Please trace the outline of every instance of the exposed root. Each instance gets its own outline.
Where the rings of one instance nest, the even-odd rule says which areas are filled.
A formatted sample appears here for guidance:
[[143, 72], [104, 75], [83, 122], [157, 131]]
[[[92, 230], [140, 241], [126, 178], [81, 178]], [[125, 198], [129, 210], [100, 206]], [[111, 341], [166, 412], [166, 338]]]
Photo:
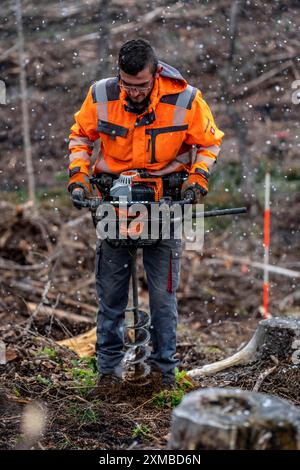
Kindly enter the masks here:
[[247, 364], [256, 360], [268, 358], [272, 356], [286, 358], [291, 354], [295, 339], [300, 333], [300, 321], [293, 319], [272, 318], [268, 320], [264, 320], [260, 322], [253, 336], [249, 342], [242, 350], [223, 360], [188, 371], [188, 376], [194, 378], [207, 375], [211, 375], [231, 367], [238, 365]]

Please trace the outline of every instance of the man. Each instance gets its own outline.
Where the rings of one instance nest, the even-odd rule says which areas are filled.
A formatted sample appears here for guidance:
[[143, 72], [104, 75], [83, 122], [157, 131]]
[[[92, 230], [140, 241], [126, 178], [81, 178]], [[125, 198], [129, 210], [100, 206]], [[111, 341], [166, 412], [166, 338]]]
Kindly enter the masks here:
[[[70, 180], [68, 188], [74, 200], [81, 200], [90, 194], [89, 176], [90, 162], [94, 141], [101, 138], [101, 152], [92, 170], [93, 174], [106, 173], [117, 174], [130, 169], [144, 169], [155, 175], [163, 175], [188, 169], [189, 175], [182, 188], [182, 197], [192, 196], [194, 202], [198, 202], [207, 194], [209, 175], [218, 155], [223, 133], [216, 126], [212, 115], [199, 90], [189, 85], [176, 69], [158, 60], [150, 44], [142, 39], [127, 41], [119, 50], [119, 77], [100, 80], [92, 85], [80, 110], [75, 115], [75, 120], [70, 137]], [[177, 315], [176, 292], [179, 281], [181, 240], [169, 239], [143, 248], [143, 259], [148, 281], [151, 319], [151, 333], [152, 351], [149, 361], [153, 371], [160, 371], [164, 387], [172, 387], [175, 382], [175, 365]], [[122, 373], [123, 343], [121, 334], [128, 294], [130, 274], [130, 253], [125, 245], [114, 248], [105, 241], [97, 245], [96, 262], [96, 286], [100, 304], [97, 321], [97, 343], [96, 348], [100, 379], [103, 383], [118, 381]], [[192, 163], [190, 150], [192, 146], [197, 149]]]

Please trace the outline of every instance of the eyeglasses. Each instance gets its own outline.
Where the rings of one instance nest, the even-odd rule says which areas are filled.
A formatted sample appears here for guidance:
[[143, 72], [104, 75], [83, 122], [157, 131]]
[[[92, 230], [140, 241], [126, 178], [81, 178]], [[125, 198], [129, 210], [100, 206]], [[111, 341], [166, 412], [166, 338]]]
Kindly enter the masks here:
[[119, 76], [119, 86], [127, 92], [138, 92], [143, 93], [141, 92], [146, 92], [152, 87], [153, 81], [153, 77], [150, 81], [150, 84], [146, 87], [142, 87], [138, 85], [126, 85], [122, 83], [122, 80]]

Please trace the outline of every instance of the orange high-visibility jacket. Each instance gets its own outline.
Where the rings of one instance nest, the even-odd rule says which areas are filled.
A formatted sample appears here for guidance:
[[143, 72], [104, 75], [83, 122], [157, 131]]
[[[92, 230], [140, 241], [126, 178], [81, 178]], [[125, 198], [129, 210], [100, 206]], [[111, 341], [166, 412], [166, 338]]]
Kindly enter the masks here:
[[101, 149], [92, 170], [92, 174], [106, 172], [118, 174], [129, 169], [145, 169], [150, 173], [158, 175], [166, 174], [185, 169], [193, 174], [197, 168], [209, 173], [217, 158], [224, 133], [217, 128], [209, 107], [202, 97], [200, 90], [190, 86], [176, 69], [160, 61], [163, 68], [159, 76], [155, 81], [150, 97], [150, 104], [147, 110], [139, 116], [131, 109], [125, 90], [120, 90], [117, 77], [100, 80], [92, 85], [80, 110], [74, 116], [76, 121], [71, 130], [69, 147], [70, 151], [70, 184], [78, 182], [87, 184], [90, 171], [90, 159], [95, 141], [100, 138], [101, 142]]

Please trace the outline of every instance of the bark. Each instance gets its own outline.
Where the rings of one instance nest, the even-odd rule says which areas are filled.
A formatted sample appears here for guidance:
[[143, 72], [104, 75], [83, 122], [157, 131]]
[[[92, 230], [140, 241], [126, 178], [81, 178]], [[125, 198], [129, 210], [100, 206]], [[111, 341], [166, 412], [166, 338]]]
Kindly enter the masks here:
[[30, 130], [28, 106], [28, 97], [26, 81], [25, 56], [24, 45], [24, 39], [22, 19], [22, 7], [21, 0], [15, 0], [15, 4], [17, 28], [19, 48], [20, 85], [21, 91], [22, 112], [23, 132], [23, 136], [25, 156], [26, 169], [28, 180], [28, 195], [33, 207], [33, 211], [36, 215], [37, 210], [36, 206], [35, 187], [35, 181], [32, 160], [32, 156], [30, 136]]
[[193, 392], [187, 395], [182, 402], [173, 412], [169, 448], [176, 450], [251, 450], [300, 450], [300, 412], [298, 408], [279, 398], [270, 395], [236, 389], [227, 389], [211, 388]]
[[244, 198], [249, 208], [254, 200], [255, 196], [253, 192], [254, 184], [254, 175], [249, 152], [249, 145], [247, 124], [244, 119], [237, 110], [234, 101], [234, 93], [232, 90], [232, 83], [235, 83], [236, 71], [237, 66], [235, 62], [236, 49], [238, 32], [238, 24], [239, 18], [244, 2], [243, 0], [237, 0], [232, 3], [230, 14], [229, 35], [229, 49], [228, 60], [223, 72], [223, 94], [225, 98], [227, 112], [230, 118], [238, 140], [239, 158], [240, 156], [242, 179], [241, 184]]

